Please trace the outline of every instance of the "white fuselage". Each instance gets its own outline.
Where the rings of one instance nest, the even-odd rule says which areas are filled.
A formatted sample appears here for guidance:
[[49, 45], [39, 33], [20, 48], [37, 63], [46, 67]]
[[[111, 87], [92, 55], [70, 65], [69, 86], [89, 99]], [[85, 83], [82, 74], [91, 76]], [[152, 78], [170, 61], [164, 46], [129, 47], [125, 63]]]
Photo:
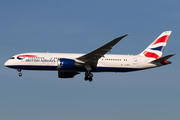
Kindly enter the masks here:
[[[14, 56], [8, 60], [5, 64], [5, 66], [16, 69], [29, 70], [56, 70], [60, 71], [62, 70], [58, 68], [58, 60], [61, 58], [65, 58], [75, 60], [79, 57], [84, 55], [84, 54], [64, 53], [22, 53], [24, 54], [19, 54]], [[122, 55], [110, 54], [106, 54], [98, 60], [97, 67], [92, 69], [92, 72], [126, 72], [138, 70], [146, 69], [154, 67], [161, 66], [161, 64], [158, 64], [160, 65], [150, 63], [150, 61], [154, 60], [154, 58], [149, 58], [137, 55]], [[72, 71], [83, 72], [87, 70], [83, 68], [85, 67], [76, 67], [76, 68], [65, 70], [68, 71]], [[33, 57], [29, 56], [24, 56], [27, 55], [34, 55]]]

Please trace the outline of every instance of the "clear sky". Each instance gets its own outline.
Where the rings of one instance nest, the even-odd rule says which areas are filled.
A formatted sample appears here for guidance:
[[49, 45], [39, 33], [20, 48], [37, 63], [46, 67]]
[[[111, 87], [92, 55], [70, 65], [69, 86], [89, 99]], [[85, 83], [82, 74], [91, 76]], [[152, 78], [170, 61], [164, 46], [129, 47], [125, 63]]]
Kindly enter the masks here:
[[[180, 36], [179, 32], [180, 28], [180, 0], [151, 0], [147, 1], [143, 0], [92, 0], [88, 1], [80, 0], [68, 0], [64, 1], [60, 0], [32, 0], [28, 1], [24, 0], [0, 0], [0, 53], [1, 57], [0, 62], [0, 119], [3, 120], [180, 120], [180, 69], [180, 55], [179, 42]], [[27, 52], [52, 52], [83, 53], [87, 53], [99, 47], [113, 39], [127, 33], [131, 33], [121, 41], [111, 50], [111, 54], [137, 54], [141, 52], [156, 38], [163, 32], [169, 30], [173, 30], [163, 55], [175, 53], [176, 55], [169, 59], [173, 64], [157, 68], [147, 70], [128, 73], [94, 73], [94, 78], [92, 83], [84, 81], [84, 72], [72, 79], [59, 79], [57, 71], [22, 71], [23, 75], [20, 79], [16, 70], [4, 67], [5, 61], [15, 54]]]

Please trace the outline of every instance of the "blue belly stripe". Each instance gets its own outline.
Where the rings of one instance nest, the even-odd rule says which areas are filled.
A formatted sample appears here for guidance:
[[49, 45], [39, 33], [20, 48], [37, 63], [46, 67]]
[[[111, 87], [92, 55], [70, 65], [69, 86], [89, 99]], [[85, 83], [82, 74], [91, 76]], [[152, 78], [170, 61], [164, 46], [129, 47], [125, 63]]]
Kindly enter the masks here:
[[[26, 65], [13, 65], [11, 66], [7, 66], [7, 67], [15, 69], [28, 70], [58, 70], [58, 66], [42, 66]], [[134, 68], [126, 68], [110, 67], [98, 67], [95, 69], [96, 68], [92, 69], [92, 72], [127, 72], [139, 70], [140, 69]], [[76, 71], [85, 72], [86, 70], [82, 67], [83, 68], [79, 68], [75, 69], [77, 68], [73, 69], [70, 69], [70, 71]]]
[[11, 66], [7, 66], [7, 67], [15, 69], [29, 70], [57, 70], [57, 66], [41, 66], [27, 65], [13, 65]]
[[125, 68], [111, 67], [97, 67], [97, 71], [108, 72], [128, 72], [138, 70], [137, 68]]

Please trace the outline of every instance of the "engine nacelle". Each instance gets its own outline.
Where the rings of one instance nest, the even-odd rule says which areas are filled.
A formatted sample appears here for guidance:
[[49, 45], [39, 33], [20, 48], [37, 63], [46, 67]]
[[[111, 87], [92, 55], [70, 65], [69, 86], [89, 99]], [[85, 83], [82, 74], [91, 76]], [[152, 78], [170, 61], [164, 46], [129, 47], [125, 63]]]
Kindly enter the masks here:
[[75, 60], [65, 58], [61, 58], [59, 59], [58, 60], [58, 69], [71, 69], [75, 67]]
[[61, 78], [73, 78], [76, 74], [80, 74], [79, 73], [73, 72], [68, 72], [58, 71], [58, 77]]

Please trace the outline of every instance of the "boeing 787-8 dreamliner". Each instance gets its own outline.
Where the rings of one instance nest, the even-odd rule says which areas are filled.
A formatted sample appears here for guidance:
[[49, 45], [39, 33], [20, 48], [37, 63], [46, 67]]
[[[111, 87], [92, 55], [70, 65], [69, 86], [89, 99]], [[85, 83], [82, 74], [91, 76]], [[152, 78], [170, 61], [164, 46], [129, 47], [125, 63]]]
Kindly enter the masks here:
[[128, 34], [122, 36], [115, 39], [93, 51], [86, 54], [64, 53], [27, 53], [19, 54], [15, 55], [12, 57], [7, 61], [6, 60], [5, 66], [10, 68], [17, 69], [19, 72], [19, 76], [22, 76], [21, 70], [51, 70], [58, 71], [58, 77], [61, 78], [73, 78], [73, 77], [81, 72], [85, 72], [85, 77], [83, 78], [87, 81], [88, 79], [91, 83], [93, 75], [92, 72], [127, 72], [147, 69], [161, 66], [166, 65], [172, 63], [166, 60], [176, 54], [171, 54], [164, 57], [161, 57], [163, 53], [163, 51], [167, 43], [169, 38], [172, 31], [165, 31], [141, 53], [137, 55], [130, 55], [108, 54], [105, 53], [109, 52], [112, 48], [112, 47], [116, 44], [122, 39], [128, 35]]

